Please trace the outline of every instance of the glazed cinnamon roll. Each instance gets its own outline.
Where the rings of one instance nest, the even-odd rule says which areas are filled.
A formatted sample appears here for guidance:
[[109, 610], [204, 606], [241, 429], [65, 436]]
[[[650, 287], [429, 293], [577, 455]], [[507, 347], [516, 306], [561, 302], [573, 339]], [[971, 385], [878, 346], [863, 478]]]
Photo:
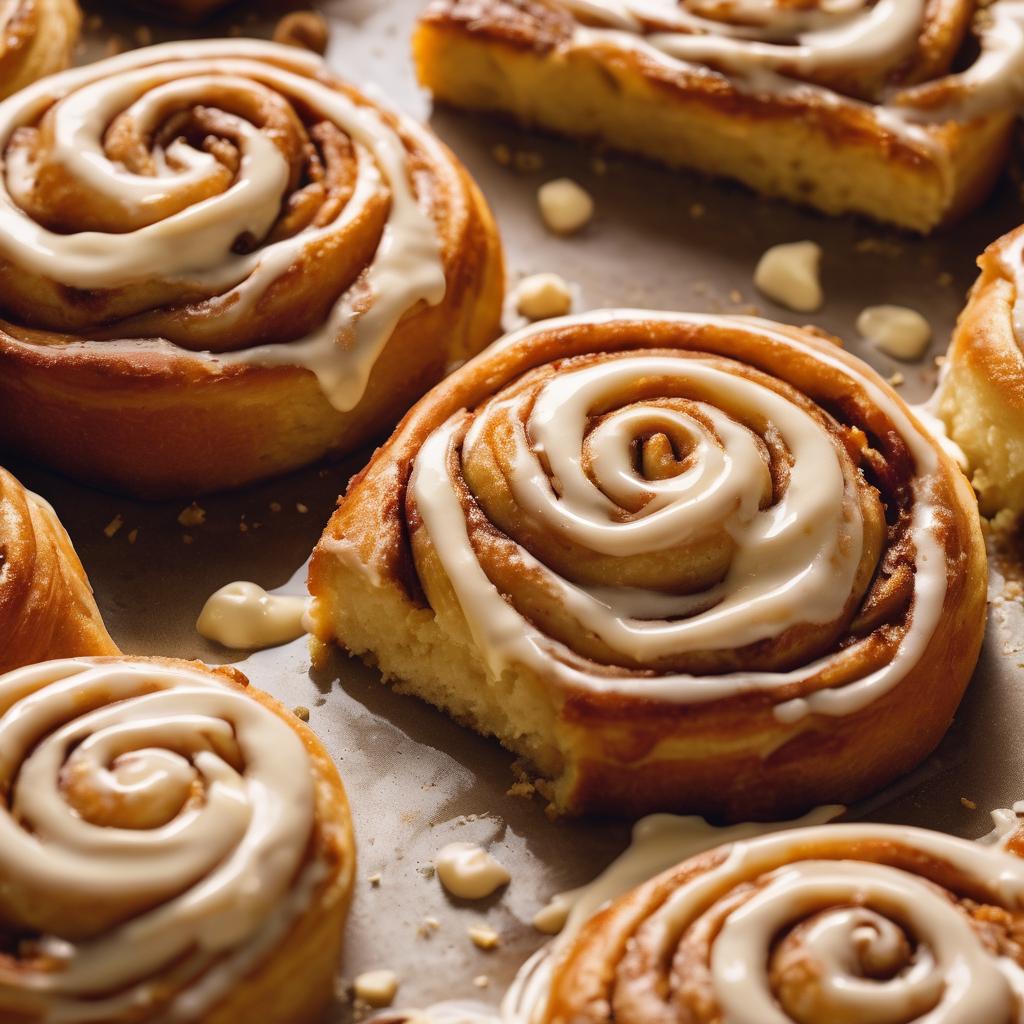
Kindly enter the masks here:
[[504, 112], [527, 124], [603, 143], [667, 163], [737, 180], [764, 194], [778, 196], [834, 214], [854, 212], [925, 233], [967, 211], [985, 196], [1003, 163], [1021, 96], [1015, 69], [1024, 57], [1024, 16], [1014, 0], [1001, 0], [988, 9], [979, 31], [983, 56], [964, 73], [951, 74], [979, 45], [969, 34], [976, 0], [854, 0], [845, 3], [726, 0], [433, 0], [420, 22], [415, 44], [419, 78], [440, 101], [464, 107]]
[[114, 654], [118, 652], [104, 625], [85, 572], [69, 538], [53, 509], [40, 497], [24, 489], [13, 476], [0, 467], [0, 638], [0, 672], [52, 658]]
[[947, 358], [934, 404], [953, 440], [961, 447], [969, 462], [972, 480], [983, 511], [991, 516], [1006, 508], [1017, 516], [1024, 512], [1024, 345], [1024, 227], [995, 242], [978, 260], [982, 272], [961, 315]]
[[0, 147], [7, 172], [0, 186], [0, 443], [90, 483], [157, 497], [231, 487], [301, 466], [330, 453], [350, 452], [387, 427], [453, 363], [475, 352], [493, 337], [500, 312], [502, 257], [494, 225], [482, 197], [460, 164], [425, 128], [381, 109], [328, 74], [320, 58], [299, 49], [255, 41], [229, 40], [170, 44], [139, 50], [47, 79], [0, 104]]
[[986, 564], [976, 505], [965, 477], [874, 371], [817, 334], [756, 319], [608, 310], [533, 326], [494, 345], [423, 398], [348, 490], [314, 554], [309, 575], [315, 633], [373, 661], [400, 688], [436, 704], [525, 757], [558, 810], [631, 813], [670, 808], [730, 817], [777, 817], [818, 803], [853, 801], [913, 767], [934, 747], [949, 723], [976, 662], [985, 620]]
[[78, 39], [82, 16], [75, 0], [1, 0], [0, 5], [0, 100], [10, 95], [40, 78], [66, 68], [71, 62], [74, 47]]
[[520, 1018], [533, 1024], [663, 1023], [668, 1024], [935, 1024], [1016, 1024], [1024, 1015], [1024, 952], [1019, 941], [1024, 921], [1024, 865], [1010, 846], [987, 846], [920, 829], [875, 825], [830, 825], [735, 842], [694, 857], [637, 888], [594, 917], [555, 957], [549, 990], [537, 992]]
[[273, 699], [251, 688], [238, 671], [160, 658], [58, 660], [0, 676], [0, 981], [0, 1018], [6, 1021], [122, 1022], [179, 1021], [230, 1024], [248, 1020], [284, 1024], [319, 1021], [331, 991], [354, 868], [353, 842], [345, 794], [333, 764], [309, 729]]

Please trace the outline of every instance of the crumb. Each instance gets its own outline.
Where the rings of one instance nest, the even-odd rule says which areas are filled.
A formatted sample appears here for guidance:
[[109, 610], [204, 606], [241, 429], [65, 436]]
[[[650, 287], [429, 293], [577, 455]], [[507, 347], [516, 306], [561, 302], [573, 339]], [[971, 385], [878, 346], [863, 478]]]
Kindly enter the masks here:
[[421, 866], [418, 870], [421, 875], [426, 878], [431, 880], [435, 875], [437, 869], [431, 864]]
[[947, 358], [944, 354], [940, 354], [935, 357], [933, 361], [935, 366], [940, 368], [947, 362]]
[[494, 160], [500, 165], [506, 167], [510, 166], [513, 158], [510, 147], [506, 144], [502, 143], [498, 143], [492, 147], [491, 154]]
[[330, 31], [327, 21], [320, 13], [310, 10], [300, 10], [284, 15], [276, 25], [273, 35], [274, 42], [306, 49], [321, 55], [325, 54], [328, 47]]
[[486, 926], [469, 927], [467, 934], [476, 947], [484, 951], [491, 951], [495, 949], [500, 945], [501, 941], [500, 935], [492, 929]]
[[425, 917], [417, 929], [417, 937], [425, 939], [430, 938], [432, 934], [440, 929], [442, 923], [435, 917], [429, 916]]
[[690, 207], [689, 212], [691, 219], [699, 219], [703, 217], [706, 211], [705, 206], [699, 202], [693, 202]]
[[186, 533], [182, 535], [182, 542], [187, 545], [191, 545], [194, 539], [191, 535]]
[[542, 219], [551, 232], [561, 235], [570, 235], [579, 232], [591, 221], [594, 211], [594, 203], [592, 197], [576, 182], [568, 178], [560, 178], [547, 182], [538, 189], [537, 199]]
[[506, 792], [506, 796], [530, 798], [536, 793], [536, 789], [532, 782], [526, 781], [520, 781], [513, 784]]
[[949, 271], [944, 271], [939, 273], [936, 280], [937, 285], [944, 288], [951, 287], [954, 283], [954, 276]]
[[754, 272], [754, 284], [764, 295], [788, 309], [800, 312], [814, 312], [821, 308], [824, 301], [820, 280], [820, 268], [823, 252], [821, 246], [811, 240], [772, 245], [761, 255]]
[[540, 153], [533, 151], [517, 151], [514, 155], [514, 163], [516, 170], [522, 173], [530, 173], [538, 171], [544, 166], [544, 161], [543, 157]]
[[204, 524], [206, 519], [206, 510], [199, 506], [194, 501], [192, 504], [180, 512], [177, 518], [177, 522], [181, 525], [187, 527], [195, 527]]
[[278, 513], [281, 511], [282, 507], [281, 503], [276, 501], [270, 501], [269, 506], [270, 510], [274, 513]]
[[240, 521], [239, 526], [239, 531], [243, 533], [248, 532], [249, 528], [248, 524], [243, 521]]
[[310, 720], [310, 712], [309, 708], [301, 705], [297, 705], [292, 709], [293, 713], [300, 721], [307, 722]]
[[897, 371], [888, 378], [888, 382], [891, 386], [896, 387], [902, 386], [905, 382], [905, 377], [903, 373]]
[[384, 1007], [391, 1004], [399, 987], [399, 981], [397, 976], [392, 970], [372, 970], [359, 975], [352, 984], [356, 998], [373, 1007]]
[[572, 292], [567, 282], [557, 274], [543, 273], [530, 276], [521, 281], [515, 291], [516, 310], [521, 315], [532, 321], [567, 315], [572, 309]]
[[301, 514], [305, 514], [309, 512], [308, 506], [301, 502], [297, 502], [295, 506], [297, 512]]
[[743, 300], [742, 293], [737, 289], [732, 289], [729, 294], [729, 301], [738, 306]]
[[135, 528], [128, 533], [127, 537], [129, 544], [135, 544], [138, 537], [139, 530]]
[[374, 888], [380, 888], [382, 881], [382, 874], [378, 872], [368, 877], [369, 884]]
[[473, 979], [473, 983], [476, 988], [483, 989], [487, 988], [491, 982], [487, 975], [478, 975]]
[[977, 803], [969, 798], [961, 796], [960, 801], [961, 805], [969, 810], [973, 811], [977, 809]]
[[117, 514], [104, 528], [103, 532], [108, 539], [113, 538], [120, 530], [124, 524], [124, 519], [121, 514]]

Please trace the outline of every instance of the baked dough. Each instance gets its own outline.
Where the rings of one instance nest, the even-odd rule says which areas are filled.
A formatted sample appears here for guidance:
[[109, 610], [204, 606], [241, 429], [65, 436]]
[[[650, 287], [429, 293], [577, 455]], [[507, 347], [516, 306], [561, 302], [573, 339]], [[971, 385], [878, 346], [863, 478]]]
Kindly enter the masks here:
[[81, 25], [81, 12], [75, 0], [0, 0], [0, 101], [40, 78], [69, 67]]
[[664, 163], [737, 180], [768, 196], [777, 196], [833, 214], [856, 213], [924, 233], [963, 215], [984, 197], [1004, 164], [1016, 108], [1014, 68], [1024, 56], [1009, 44], [1021, 34], [1014, 5], [994, 5], [997, 20], [984, 38], [993, 62], [947, 79], [977, 6], [973, 0], [859, 0], [846, 4], [768, 2], [725, 4], [702, 0], [432, 0], [417, 29], [414, 51], [420, 80], [440, 101], [471, 109], [504, 112], [522, 123], [638, 153]]
[[511, 334], [426, 395], [350, 487], [313, 555], [309, 577], [315, 634], [373, 662], [397, 688], [428, 700], [524, 757], [559, 811], [637, 814], [669, 809], [745, 819], [779, 817], [823, 802], [853, 802], [913, 767], [938, 743], [974, 668], [985, 625], [986, 561], [974, 496], [958, 467], [875, 372], [817, 334], [756, 319], [608, 310], [549, 322]]
[[451, 365], [477, 352], [497, 334], [503, 287], [502, 249], [490, 211], [465, 169], [428, 130], [377, 105], [330, 75], [320, 57], [296, 48], [249, 39], [173, 43], [134, 51], [43, 81], [0, 106], [0, 149], [7, 167], [0, 202], [0, 444], [84, 481], [149, 497], [185, 496], [242, 485], [358, 448], [388, 429]]
[[175, 1020], [219, 1024], [315, 1024], [334, 995], [334, 980], [354, 871], [354, 848], [348, 805], [336, 768], [311, 730], [237, 671], [166, 659], [114, 658], [46, 662], [0, 677], [0, 878], [0, 934], [5, 939], [0, 960], [0, 1020], [128, 1023]]
[[11, 474], [0, 468], [0, 647], [0, 672], [53, 658], [113, 654], [119, 653], [104, 625], [85, 572], [68, 535], [51, 506], [40, 497], [26, 490]]
[[1024, 227], [996, 241], [978, 258], [981, 274], [961, 315], [944, 365], [935, 404], [952, 440], [964, 451], [970, 467], [971, 477], [983, 512], [993, 516], [1005, 508], [1016, 516], [1024, 512], [1024, 357], [1020, 346], [1024, 335]]

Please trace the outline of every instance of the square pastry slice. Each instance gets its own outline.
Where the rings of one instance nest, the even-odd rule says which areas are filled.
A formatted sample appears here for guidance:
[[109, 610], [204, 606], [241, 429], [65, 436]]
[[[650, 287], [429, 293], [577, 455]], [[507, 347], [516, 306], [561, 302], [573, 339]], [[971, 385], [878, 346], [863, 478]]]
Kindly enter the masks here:
[[[857, 0], [842, 4], [736, 0], [433, 0], [420, 21], [414, 44], [419, 77], [439, 101], [474, 110], [505, 112], [524, 124], [638, 153], [667, 164], [737, 180], [766, 195], [782, 197], [833, 214], [856, 212], [924, 234], [966, 212], [984, 198], [1004, 163], [1014, 115], [1013, 67], [1023, 59], [1019, 8], [998, 0], [974, 33], [975, 0]], [[971, 65], [980, 41], [982, 55]]]

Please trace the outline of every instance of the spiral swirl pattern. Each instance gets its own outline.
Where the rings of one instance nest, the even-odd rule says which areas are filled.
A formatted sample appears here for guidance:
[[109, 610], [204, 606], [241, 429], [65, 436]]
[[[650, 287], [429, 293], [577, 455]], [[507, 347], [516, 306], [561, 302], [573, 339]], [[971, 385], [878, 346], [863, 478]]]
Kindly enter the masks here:
[[[444, 608], [446, 598], [433, 565], [436, 557], [495, 676], [511, 663], [526, 664], [566, 685], [646, 695], [679, 702], [707, 702], [749, 691], [775, 695], [777, 716], [790, 721], [812, 711], [841, 716], [861, 709], [890, 691], [923, 654], [943, 614], [951, 552], [935, 490], [943, 465], [933, 445], [889, 393], [850, 363], [817, 351], [764, 322], [681, 315], [664, 319], [663, 335], [688, 336], [682, 350], [658, 350], [656, 339], [638, 349], [582, 354], [528, 369], [466, 412], [457, 412], [428, 436], [414, 460], [408, 495], [413, 551], [430, 603]], [[560, 332], [600, 330], [626, 313], [566, 321]], [[504, 343], [512, 352], [534, 334], [551, 337], [557, 326], [526, 331]]]
[[170, 1011], [191, 1019], [219, 1000], [235, 981], [249, 973], [307, 906], [329, 870], [314, 854], [314, 782], [309, 757], [297, 732], [279, 714], [218, 673], [181, 663], [136, 660], [54, 661], [0, 677], [0, 919], [0, 1013], [67, 1021], [138, 1019]]
[[87, 351], [149, 350], [194, 352], [206, 367], [297, 366], [314, 372], [333, 407], [344, 412], [358, 405], [377, 359], [402, 317], [420, 303], [439, 304], [448, 287], [438, 237], [447, 212], [445, 196], [461, 195], [462, 182], [450, 158], [424, 129], [390, 115], [328, 77], [319, 58], [293, 48], [254, 41], [233, 40], [170, 44], [139, 50], [43, 81], [0, 105], [0, 146], [6, 171], [0, 190], [0, 282], [8, 333], [26, 345], [67, 346], [72, 334]]
[[547, 1006], [534, 1009], [530, 1020], [618, 1021], [759, 1024], [965, 1024], [1014, 1024], [1024, 1013], [1024, 958], [1019, 941], [1024, 916], [1024, 865], [1002, 847], [987, 847], [924, 830], [868, 825], [839, 825], [790, 831], [729, 845], [688, 861], [641, 886], [592, 920], [558, 957]]

